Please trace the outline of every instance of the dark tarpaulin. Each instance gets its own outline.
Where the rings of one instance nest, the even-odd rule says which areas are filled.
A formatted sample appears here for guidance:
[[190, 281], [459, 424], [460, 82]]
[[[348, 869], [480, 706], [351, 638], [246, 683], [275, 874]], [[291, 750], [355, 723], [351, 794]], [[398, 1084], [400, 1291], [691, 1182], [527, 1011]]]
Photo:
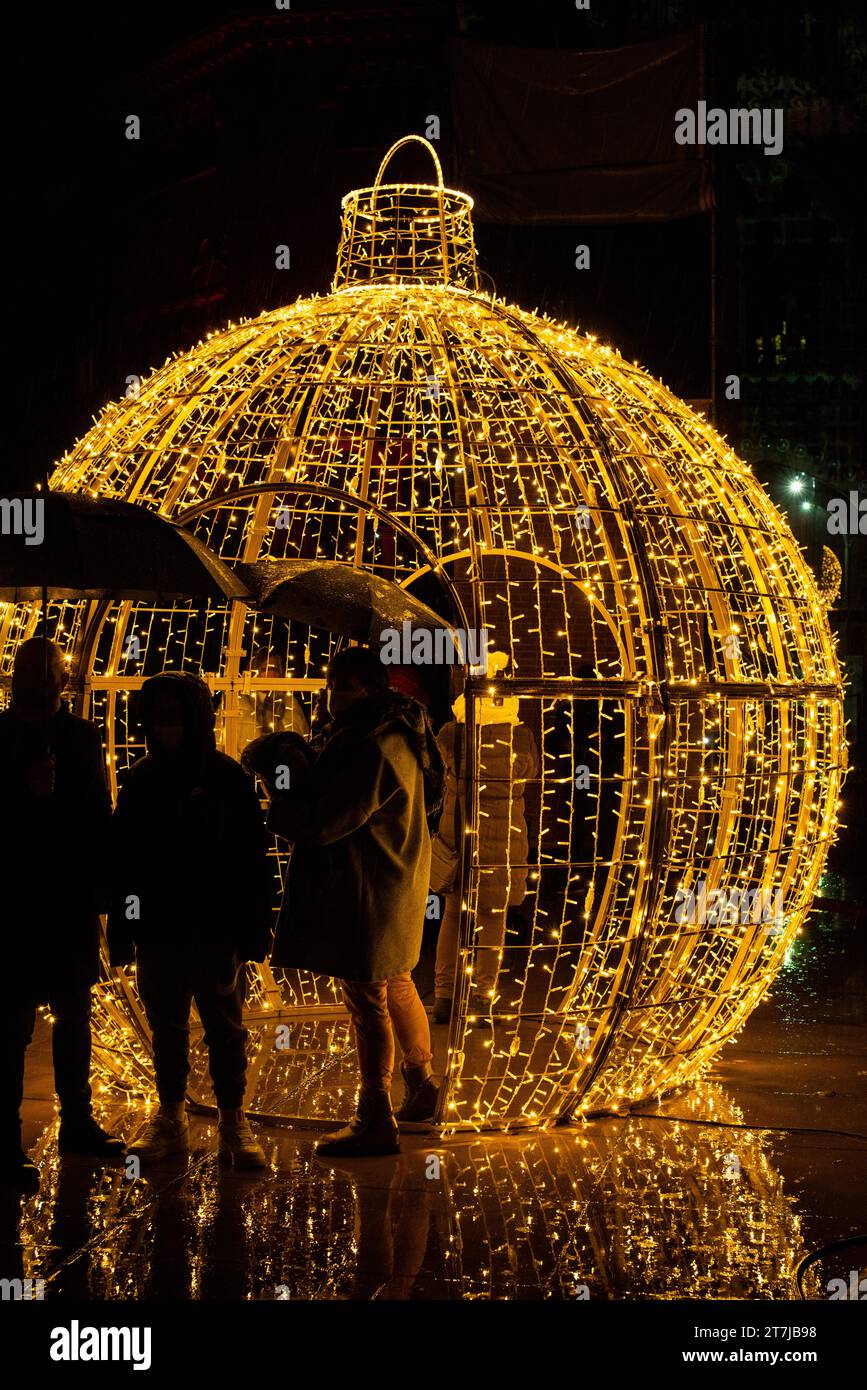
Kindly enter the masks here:
[[453, 120], [459, 186], [474, 196], [478, 220], [517, 223], [605, 223], [670, 220], [709, 209], [710, 181], [704, 146], [679, 146], [675, 141], [676, 111], [684, 106], [694, 109], [702, 94], [702, 31], [695, 31], [617, 49], [588, 52], [515, 48], [459, 39], [450, 42]]

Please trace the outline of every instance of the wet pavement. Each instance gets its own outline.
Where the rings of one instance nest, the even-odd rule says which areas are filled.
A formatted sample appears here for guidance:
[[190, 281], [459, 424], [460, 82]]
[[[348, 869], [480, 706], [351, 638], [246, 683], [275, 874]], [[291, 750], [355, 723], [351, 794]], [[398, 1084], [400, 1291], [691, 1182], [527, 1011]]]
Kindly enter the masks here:
[[[631, 1117], [597, 1119], [583, 1126], [516, 1134], [404, 1135], [401, 1156], [334, 1165], [314, 1157], [316, 1130], [258, 1125], [270, 1165], [263, 1174], [233, 1174], [217, 1167], [215, 1122], [205, 1114], [192, 1116], [193, 1152], [133, 1181], [120, 1169], [57, 1160], [48, 1032], [42, 1023], [28, 1059], [25, 1138], [44, 1175], [39, 1194], [24, 1198], [0, 1192], [0, 1276], [44, 1279], [46, 1299], [622, 1299], [784, 1299], [797, 1296], [796, 1273], [811, 1252], [867, 1231], [867, 1007], [865, 1003], [865, 917], [818, 912], [793, 947], [771, 994], [717, 1061], [706, 1083]], [[828, 1253], [801, 1273], [804, 1297], [826, 1299], [829, 1279], [867, 1273], [867, 1241]], [[128, 1139], [138, 1131], [142, 1103], [105, 1095], [97, 1102], [101, 1121]], [[342, 1065], [332, 1077], [333, 1115], [345, 1115], [349, 1093]]]

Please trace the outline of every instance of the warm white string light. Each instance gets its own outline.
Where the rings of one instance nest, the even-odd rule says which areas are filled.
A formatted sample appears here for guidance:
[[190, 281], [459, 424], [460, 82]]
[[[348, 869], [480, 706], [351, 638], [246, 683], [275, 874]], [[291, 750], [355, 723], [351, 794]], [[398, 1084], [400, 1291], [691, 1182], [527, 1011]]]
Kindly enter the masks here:
[[[226, 327], [148, 376], [136, 397], [110, 404], [54, 470], [51, 487], [134, 501], [186, 522], [228, 562], [296, 556], [346, 561], [406, 585], [432, 573], [510, 663], [495, 689], [513, 695], [543, 754], [540, 780], [527, 791], [532, 887], [523, 934], [507, 931], [491, 1031], [468, 1029], [465, 1012], [476, 958], [473, 915], [484, 866], [475, 862], [475, 830], [486, 811], [476, 784], [470, 826], [457, 1012], [450, 1039], [444, 1123], [458, 1127], [544, 1124], [563, 1114], [623, 1107], [696, 1079], [768, 989], [807, 913], [834, 833], [846, 752], [841, 677], [831, 633], [814, 579], [784, 518], [725, 440], [658, 381], [591, 336], [478, 291], [469, 197], [441, 185], [383, 183], [388, 153], [374, 187], [347, 194], [333, 291]], [[67, 646], [83, 641], [90, 714], [104, 727], [113, 783], [140, 751], [128, 700], [145, 675], [166, 666], [202, 671], [221, 698], [221, 741], [237, 755], [242, 700], [258, 689], [316, 690], [329, 649], [323, 632], [235, 609], [157, 608], [122, 603], [100, 609], [58, 604], [50, 610]], [[346, 1022], [329, 981], [298, 975], [276, 980], [266, 965], [257, 974], [250, 1015], [260, 1023], [253, 1109], [328, 1115], [317, 1085], [346, 1051]], [[149, 1072], [134, 981], [122, 978], [100, 988], [98, 1031], [103, 1082], [142, 1087]], [[678, 921], [676, 903], [703, 884], [705, 893], [780, 892], [780, 921]], [[7, 672], [19, 641], [34, 631], [38, 614], [23, 605], [0, 612], [0, 647]], [[269, 1047], [269, 1016], [298, 1021], [305, 1044], [283, 1055]], [[270, 643], [285, 662], [286, 679], [251, 675], [251, 652]], [[125, 655], [134, 636], [142, 656]]]

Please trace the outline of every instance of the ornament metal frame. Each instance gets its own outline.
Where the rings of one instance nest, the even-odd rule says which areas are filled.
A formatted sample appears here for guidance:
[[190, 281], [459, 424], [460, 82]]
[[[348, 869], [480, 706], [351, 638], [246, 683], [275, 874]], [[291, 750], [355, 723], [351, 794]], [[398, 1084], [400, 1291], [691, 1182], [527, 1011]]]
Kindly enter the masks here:
[[[806, 916], [833, 836], [846, 759], [842, 680], [823, 598], [788, 526], [749, 470], [708, 424], [645, 372], [588, 336], [479, 291], [469, 195], [445, 187], [435, 150], [413, 135], [388, 150], [372, 186], [346, 195], [333, 291], [217, 332], [146, 379], [137, 398], [111, 405], [57, 467], [50, 485], [137, 501], [189, 526], [229, 562], [292, 554], [335, 558], [412, 590], [433, 582], [447, 625], [488, 631], [511, 665], [494, 679], [463, 674], [471, 787], [462, 870], [458, 982], [436, 1123], [443, 1131], [534, 1126], [639, 1105], [699, 1078], [770, 986]], [[79, 709], [105, 722], [112, 782], [135, 753], [128, 697], [162, 662], [202, 671], [222, 700], [224, 745], [235, 754], [241, 703], [261, 692], [318, 690], [327, 646], [285, 637], [305, 673], [261, 678], [249, 666], [257, 619], [244, 609], [156, 612], [139, 605], [53, 605], [51, 631], [75, 651]], [[318, 1127], [350, 1110], [355, 1076], [345, 1011], [332, 988], [315, 979], [277, 980], [266, 965], [254, 979], [249, 1112], [277, 1122]], [[540, 778], [528, 792], [529, 864], [480, 864], [479, 712], [485, 699], [515, 700], [541, 751]], [[147, 1027], [132, 975], [110, 971], [97, 991], [96, 1051], [105, 1087], [150, 1085]], [[486, 874], [530, 879], [524, 927], [507, 929], [489, 1030], [468, 1019], [480, 884]], [[708, 893], [779, 892], [785, 904], [779, 920], [677, 920], [676, 904], [703, 883]], [[436, 183], [382, 183], [387, 163], [408, 142], [421, 143], [435, 160]], [[7, 676], [17, 643], [36, 629], [37, 610], [24, 605], [0, 613], [0, 647]], [[124, 639], [143, 627], [142, 670], [124, 660]], [[590, 762], [596, 779], [593, 799], [579, 796], [573, 770]], [[300, 1035], [281, 1058], [272, 1041], [281, 1022]], [[190, 1094], [204, 1106], [206, 1075], [200, 1065]]]

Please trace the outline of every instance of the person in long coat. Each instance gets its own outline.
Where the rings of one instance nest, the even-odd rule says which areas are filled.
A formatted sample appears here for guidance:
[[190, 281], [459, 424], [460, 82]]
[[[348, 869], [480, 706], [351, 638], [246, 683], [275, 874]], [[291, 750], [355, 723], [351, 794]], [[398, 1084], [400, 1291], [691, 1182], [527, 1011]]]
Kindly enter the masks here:
[[388, 688], [388, 669], [372, 649], [354, 646], [338, 653], [327, 668], [328, 703], [333, 722], [321, 738], [312, 763], [300, 753], [290, 766], [290, 788], [279, 790], [272, 775], [269, 828], [293, 844], [285, 894], [278, 920], [272, 962], [275, 967], [308, 969], [341, 980], [356, 1039], [361, 1081], [357, 1113], [350, 1126], [316, 1145], [321, 1155], [354, 1155], [398, 1152], [400, 1143], [390, 1095], [396, 1036], [402, 1052], [407, 1098], [397, 1117], [410, 1119], [431, 1108], [437, 1092], [431, 1077], [432, 1054], [428, 1019], [410, 974], [420, 955], [430, 871], [429, 817], [436, 815], [442, 796], [442, 766], [433, 733], [419, 703]]
[[61, 697], [68, 678], [63, 655], [58, 645], [34, 637], [18, 647], [13, 674], [11, 707], [0, 714], [0, 835], [6, 868], [2, 886], [4, 1005], [0, 1018], [0, 1178], [28, 1190], [39, 1186], [39, 1171], [21, 1147], [20, 1108], [23, 1096], [25, 1052], [34, 1032], [37, 1006], [50, 1005], [54, 1075], [61, 1116], [58, 1144], [61, 1152], [111, 1160], [123, 1158], [123, 1143], [98, 1126], [91, 1109], [91, 989], [99, 977], [99, 914], [106, 906], [103, 877], [111, 805], [98, 726], [71, 713]]
[[270, 947], [275, 884], [262, 812], [253, 781], [234, 760], [216, 750], [214, 704], [207, 683], [190, 673], [162, 672], [142, 685], [138, 710], [149, 751], [125, 775], [112, 822], [114, 880], [108, 932], [111, 962], [120, 965], [136, 959], [138, 987], [152, 1032], [159, 1110], [129, 1151], [143, 1162], [156, 1162], [190, 1146], [185, 1101], [189, 1068], [189, 1016], [193, 998], [203, 1023], [218, 1111], [221, 1161], [245, 1168], [263, 1167], [266, 1159], [243, 1111], [246, 1077], [246, 1030], [242, 1022], [246, 961], [263, 961]]

